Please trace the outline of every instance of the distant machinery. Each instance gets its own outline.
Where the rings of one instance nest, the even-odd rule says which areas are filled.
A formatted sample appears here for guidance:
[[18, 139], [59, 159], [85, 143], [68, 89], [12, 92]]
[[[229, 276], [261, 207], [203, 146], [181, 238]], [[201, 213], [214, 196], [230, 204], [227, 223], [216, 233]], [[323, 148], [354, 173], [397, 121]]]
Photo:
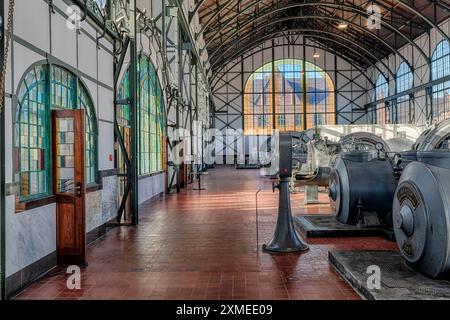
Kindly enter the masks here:
[[332, 157], [341, 152], [341, 147], [339, 143], [333, 142], [316, 135], [316, 136], [309, 140], [304, 146], [305, 152], [304, 157], [304, 161], [300, 162], [293, 174], [294, 179], [293, 182], [307, 185], [309, 184], [313, 185], [328, 186], [329, 165]]
[[[413, 150], [394, 152], [379, 142], [376, 146], [376, 153], [371, 150], [358, 150], [342, 153], [336, 160], [331, 171], [329, 182], [329, 195], [331, 204], [338, 220], [343, 223], [349, 224], [372, 225], [383, 225], [390, 229], [392, 225], [392, 204], [400, 176], [404, 179], [404, 174], [408, 175], [412, 169], [406, 170], [411, 162], [418, 161], [437, 161], [436, 149], [446, 147], [450, 134], [450, 121], [444, 121], [421, 135], [414, 145]], [[439, 163], [450, 160], [444, 157], [447, 153], [439, 153]], [[425, 152], [432, 152], [428, 157]], [[412, 167], [420, 166], [416, 164]]]
[[387, 154], [391, 155], [408, 150], [411, 150], [415, 140], [420, 136], [422, 130], [412, 125], [387, 125], [383, 126], [375, 125], [330, 125], [311, 128], [301, 132], [293, 132], [292, 137], [294, 142], [293, 159], [293, 175], [291, 179], [291, 191], [295, 190], [297, 186], [318, 186], [327, 187], [331, 168], [337, 156], [343, 152], [363, 150], [373, 150], [373, 156], [377, 155], [376, 146], [382, 145], [381, 152], [381, 156]]
[[450, 137], [450, 119], [446, 119], [436, 124], [432, 127], [422, 133], [417, 140], [413, 147], [413, 150], [425, 151], [429, 150], [438, 149], [450, 149], [449, 143]]
[[385, 141], [389, 148], [392, 152], [402, 152], [407, 150], [411, 150], [414, 142], [409, 139], [401, 137], [395, 137], [397, 138], [393, 138], [386, 140]]
[[342, 146], [343, 152], [358, 151], [372, 151], [376, 150], [384, 152], [391, 152], [389, 145], [381, 138], [375, 134], [367, 132], [355, 132], [344, 136], [339, 140]]
[[[338, 142], [334, 142], [322, 137], [318, 136], [307, 142], [307, 150], [306, 163], [301, 164], [300, 168], [295, 171], [295, 177], [296, 183], [306, 185], [328, 186], [330, 174], [334, 163], [341, 153], [364, 151], [367, 157], [374, 158], [379, 151], [385, 154], [390, 151], [389, 145], [382, 139], [373, 133], [363, 132], [356, 132], [342, 136]], [[377, 146], [379, 149], [377, 152]]]

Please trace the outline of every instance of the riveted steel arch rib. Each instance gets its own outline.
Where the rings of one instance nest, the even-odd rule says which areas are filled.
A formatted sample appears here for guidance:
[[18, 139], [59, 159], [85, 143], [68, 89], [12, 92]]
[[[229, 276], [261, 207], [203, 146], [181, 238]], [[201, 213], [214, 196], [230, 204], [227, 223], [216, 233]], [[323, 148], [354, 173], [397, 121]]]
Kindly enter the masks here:
[[[320, 1], [312, 1], [314, 2], [301, 3], [297, 3], [284, 5], [279, 8], [275, 8], [271, 7], [269, 11], [276, 12], [282, 10], [287, 10], [295, 7], [308, 6], [322, 6], [324, 5], [341, 9], [344, 7], [351, 7], [354, 12], [358, 11], [363, 12], [367, 14], [367, 12], [361, 9], [361, 7], [353, 5], [341, 3], [324, 3]], [[223, 5], [208, 21], [204, 23], [200, 32], [203, 33], [209, 26], [214, 19], [226, 8], [227, 8], [230, 3], [236, 2], [236, 7], [241, 1], [230, 0]], [[240, 15], [245, 14], [246, 11], [252, 9], [257, 5], [260, 4], [260, 0], [256, 0], [245, 7], [241, 9], [238, 13], [227, 21], [233, 20], [234, 22]], [[385, 10], [392, 11], [392, 9], [381, 2], [377, 0], [371, 0], [372, 3], [384, 8]], [[409, 18], [397, 12], [398, 15], [406, 20]], [[418, 12], [410, 6], [409, 5], [409, 11]], [[403, 3], [404, 6], [408, 4]], [[268, 8], [271, 6], [267, 6]]]
[[[303, 3], [299, 4], [295, 4], [291, 6], [275, 9], [268, 12], [263, 12], [256, 17], [252, 17], [248, 19], [247, 23], [240, 25], [241, 29], [260, 19], [262, 19], [276, 12], [286, 10], [286, 8], [299, 7], [308, 6], [312, 3]], [[397, 29], [385, 21], [381, 20], [381, 24], [397, 34], [404, 39], [410, 44], [415, 47], [418, 52], [424, 57], [427, 62], [428, 57], [419, 45]], [[213, 40], [217, 39], [217, 36], [220, 35], [221, 31], [231, 26], [231, 23], [224, 23], [221, 27], [215, 34], [215, 36], [207, 42], [205, 47], [209, 47]], [[345, 19], [341, 18], [334, 18], [340, 21], [345, 21], [350, 24], [355, 25], [362, 29], [364, 28], [355, 23]], [[346, 12], [353, 12], [353, 6], [342, 5], [347, 9]], [[367, 13], [363, 11], [358, 11], [357, 13], [365, 17], [370, 17]], [[322, 3], [317, 5], [327, 7], [330, 6], [335, 7], [335, 5], [333, 4]], [[374, 35], [374, 32], [368, 32], [368, 34]], [[233, 30], [232, 37], [236, 32], [236, 30]], [[305, 16], [300, 16], [297, 18], [302, 18]], [[364, 31], [368, 31], [365, 28]], [[229, 34], [224, 34], [227, 36]]]
[[[329, 38], [324, 37], [324, 39], [331, 40], [332, 37], [335, 37], [348, 42], [354, 45], [377, 61], [385, 67], [391, 75], [394, 80], [395, 78], [395, 73], [390, 69], [388, 65], [380, 59], [375, 56], [365, 48], [360, 45], [356, 42], [351, 39], [346, 38], [340, 35], [329, 32], [322, 30], [317, 30], [301, 28], [295, 28], [291, 29], [287, 29], [282, 31], [293, 31], [305, 33], [304, 36], [308, 32], [323, 34], [333, 36]], [[238, 39], [227, 48], [223, 51], [217, 57], [216, 55], [217, 51], [222, 45], [212, 53], [210, 57], [214, 57], [214, 61], [211, 65], [212, 68], [218, 63], [224, 54], [230, 50], [233, 46], [255, 34], [255, 29], [249, 33], [244, 37]], [[268, 23], [264, 26], [272, 25], [278, 23], [276, 21]], [[352, 51], [357, 52], [349, 47], [345, 47], [349, 50], [351, 49]]]
[[[305, 44], [302, 46], [310, 47], [323, 50], [335, 55], [339, 57], [348, 63], [361, 73], [372, 86], [375, 86], [375, 83], [367, 75], [361, 67], [357, 65], [347, 57], [344, 56], [340, 53], [328, 47], [309, 44]], [[240, 58], [243, 54], [239, 54], [236, 58], [232, 59], [227, 59], [225, 63], [220, 66], [215, 72], [211, 78], [212, 88], [213, 90], [218, 81], [223, 78], [223, 76], [216, 78], [218, 74], [222, 71], [223, 68], [227, 67], [229, 62], [236, 60], [237, 61], [233, 65], [229, 66], [229, 69], [233, 69], [237, 65], [244, 59], [248, 58], [250, 56], [258, 53], [268, 48], [262, 48], [256, 51], [252, 51], [252, 54], [244, 58]], [[259, 41], [249, 48], [247, 48], [247, 51], [253, 50], [256, 46], [261, 45], [264, 41], [271, 40], [269, 39], [263, 39], [263, 41]], [[273, 46], [274, 48], [287, 46], [285, 44], [282, 44]], [[277, 37], [283, 37], [281, 35]]]
[[446, 39], [450, 44], [450, 37], [440, 28], [438, 24], [434, 22], [429, 19], [419, 11], [407, 3], [402, 0], [393, 0], [398, 3], [405, 8], [409, 10], [426, 22], [432, 27], [436, 29], [441, 35], [444, 39]]
[[426, 0], [429, 2], [449, 12], [450, 12], [450, 6], [446, 5], [448, 4], [443, 3], [438, 0], [437, 1], [435, 0]]
[[[268, 34], [264, 37], [258, 39], [252, 43], [249, 44], [242, 48], [231, 56], [222, 62], [224, 64], [229, 61], [231, 61], [235, 59], [249, 48], [258, 44], [275, 37], [276, 35], [281, 34], [292, 31], [298, 32], [302, 32], [306, 29], [297, 29], [293, 29], [276, 31]], [[336, 40], [331, 37], [326, 37], [315, 34], [303, 34], [303, 36], [315, 38], [328, 40], [337, 44], [341, 46], [344, 44]], [[364, 60], [371, 62], [365, 56], [361, 54], [357, 51], [351, 48], [347, 48], [355, 54], [360, 57]], [[372, 65], [382, 74], [385, 73], [375, 64]], [[386, 68], [392, 75], [392, 71], [383, 63], [382, 63]], [[212, 64], [211, 66], [212, 68], [217, 64]]]
[[[258, 16], [250, 18], [249, 21], [250, 23], [268, 16], [275, 13], [294, 8], [311, 6], [313, 5], [323, 7], [329, 7], [343, 9], [349, 9], [345, 11], [347, 12], [357, 13], [367, 18], [370, 15], [367, 12], [355, 6], [344, 4], [329, 3], [313, 2], [307, 3], [299, 3], [288, 5], [278, 8], [272, 9], [267, 12], [262, 13]], [[425, 59], [428, 63], [429, 58], [419, 45], [399, 30], [387, 22], [381, 19], [380, 23], [384, 26], [404, 39], [418, 51]], [[214, 39], [216, 39], [222, 30], [231, 26], [232, 25], [231, 21], [235, 21], [235, 19], [230, 19], [229, 21], [222, 25], [216, 34], [212, 39], [208, 41], [205, 47], [208, 47]], [[242, 28], [247, 25], [241, 25], [241, 29]], [[375, 33], [369, 32], [370, 35]], [[238, 14], [242, 14], [243, 10]], [[346, 20], [344, 19], [338, 19], [341, 20]], [[235, 29], [235, 33], [237, 32]]]
[[[298, 29], [291, 29], [293, 30], [275, 31], [266, 35], [265, 37], [259, 38], [255, 41], [249, 44], [242, 48], [226, 59], [222, 61], [222, 65], [224, 65], [231, 61], [235, 59], [246, 51], [255, 46], [260, 44], [265, 41], [269, 40], [274, 37], [282, 35], [287, 31], [295, 31]], [[353, 49], [349, 48], [352, 52], [361, 58], [361, 59], [366, 61], [373, 65], [381, 74], [384, 74], [378, 66], [357, 51]], [[334, 40], [334, 39], [326, 37], [320, 37], [316, 35], [303, 35], [306, 37], [315, 38], [319, 38], [329, 40], [340, 46], [344, 45], [342, 43]]]
[[[298, 16], [284, 17], [276, 20], [277, 23], [280, 22], [300, 19], [298, 20], [307, 19], [323, 19], [335, 21], [342, 21], [342, 19], [332, 17], [324, 16], [308, 15], [304, 15], [306, 16]], [[395, 54], [399, 56], [402, 60], [406, 62], [412, 70], [412, 66], [410, 62], [396, 49], [389, 44], [383, 39], [374, 33], [370, 32], [368, 32], [373, 38], [380, 42], [388, 48]], [[356, 28], [360, 29], [364, 29], [364, 28], [353, 22], [349, 21], [347, 23], [354, 26]], [[235, 30], [232, 35], [236, 34], [240, 30]], [[260, 27], [265, 28], [265, 24]], [[245, 27], [245, 24], [244, 26], [241, 27]]]
[[195, 2], [195, 4], [194, 9], [189, 12], [189, 19], [191, 22], [193, 15], [194, 17], [195, 13], [197, 13], [200, 8], [201, 7], [202, 7], [206, 0], [199, 0]]
[[[316, 45], [308, 44], [304, 44], [305, 47], [310, 47], [323, 50], [334, 54], [342, 59], [348, 63], [361, 73], [361, 74], [373, 87], [376, 84], [367, 75], [361, 68], [352, 61], [346, 57], [335, 51], [325, 47]], [[242, 55], [240, 55], [236, 58], [229, 61], [237, 61], [229, 67], [228, 64], [221, 65], [221, 67], [215, 71], [211, 79], [211, 88], [214, 90], [219, 81], [222, 79], [225, 73], [218, 77], [217, 76], [221, 72], [223, 68], [228, 67], [232, 69], [237, 65], [244, 59], [249, 57], [242, 58]], [[252, 55], [257, 54], [262, 51], [268, 48], [261, 48], [258, 50], [252, 51]], [[263, 42], [258, 42], [251, 48], [246, 49], [248, 50], [252, 50]], [[283, 47], [286, 45], [284, 44], [272, 46], [275, 48], [279, 47]]]

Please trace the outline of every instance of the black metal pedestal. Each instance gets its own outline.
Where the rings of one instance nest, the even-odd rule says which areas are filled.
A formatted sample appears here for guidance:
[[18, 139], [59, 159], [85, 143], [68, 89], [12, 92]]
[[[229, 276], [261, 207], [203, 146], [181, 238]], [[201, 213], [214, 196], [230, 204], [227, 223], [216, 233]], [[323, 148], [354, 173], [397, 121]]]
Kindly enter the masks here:
[[300, 238], [295, 230], [292, 217], [291, 210], [289, 187], [289, 177], [280, 177], [279, 190], [279, 205], [277, 223], [273, 238], [269, 243], [263, 246], [263, 250], [267, 252], [280, 253], [303, 252], [309, 250], [308, 245]]
[[201, 184], [201, 176], [206, 173], [201, 172], [198, 172], [196, 173], [198, 181], [198, 186], [196, 189], [194, 186], [193, 190], [200, 190], [198, 191], [206, 190], [206, 188], [202, 187]]

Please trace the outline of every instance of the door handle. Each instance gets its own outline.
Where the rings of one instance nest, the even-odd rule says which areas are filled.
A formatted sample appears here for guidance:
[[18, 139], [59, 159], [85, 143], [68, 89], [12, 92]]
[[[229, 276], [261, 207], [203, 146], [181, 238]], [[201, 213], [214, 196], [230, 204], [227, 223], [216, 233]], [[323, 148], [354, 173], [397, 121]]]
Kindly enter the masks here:
[[82, 195], [82, 184], [81, 182], [77, 182], [76, 186], [75, 188], [77, 197], [81, 197]]

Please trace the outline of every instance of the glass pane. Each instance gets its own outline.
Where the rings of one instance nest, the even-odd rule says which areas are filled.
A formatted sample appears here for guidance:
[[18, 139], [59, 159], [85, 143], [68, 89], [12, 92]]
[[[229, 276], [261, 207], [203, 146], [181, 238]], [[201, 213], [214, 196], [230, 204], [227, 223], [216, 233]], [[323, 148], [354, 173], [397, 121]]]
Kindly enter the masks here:
[[56, 124], [56, 159], [57, 157], [56, 170], [57, 192], [61, 194], [73, 194], [75, 185], [74, 178], [74, 137], [74, 118], [65, 118], [63, 119], [57, 119]]
[[[157, 74], [154, 69], [148, 58], [143, 56], [139, 59], [138, 66], [138, 128], [138, 142], [139, 172], [141, 175], [151, 173], [158, 170], [160, 166], [158, 160], [163, 151], [162, 144], [157, 142], [164, 137], [164, 133], [160, 127], [165, 127], [164, 112], [164, 107], [162, 103], [162, 97], [161, 88], [158, 79]], [[129, 147], [129, 136], [128, 131], [124, 129], [129, 127], [130, 117], [130, 111], [129, 106], [126, 102], [130, 95], [129, 88], [129, 69], [124, 74], [118, 90], [117, 98], [121, 103], [117, 104], [116, 109], [117, 121], [123, 134], [125, 146]], [[118, 157], [119, 163], [118, 165], [121, 171], [125, 169], [124, 158], [119, 149]], [[93, 153], [88, 157], [93, 158]]]
[[48, 111], [46, 108], [46, 95], [48, 86], [46, 74], [48, 69], [46, 65], [37, 66], [25, 76], [23, 81], [20, 85], [18, 100], [18, 107], [15, 115], [14, 134], [14, 144], [15, 148], [14, 155], [14, 167], [15, 171], [14, 175], [15, 179], [20, 185], [19, 191], [21, 200], [26, 200], [30, 197], [33, 197], [48, 193], [48, 169], [46, 165], [46, 159], [49, 154]]

